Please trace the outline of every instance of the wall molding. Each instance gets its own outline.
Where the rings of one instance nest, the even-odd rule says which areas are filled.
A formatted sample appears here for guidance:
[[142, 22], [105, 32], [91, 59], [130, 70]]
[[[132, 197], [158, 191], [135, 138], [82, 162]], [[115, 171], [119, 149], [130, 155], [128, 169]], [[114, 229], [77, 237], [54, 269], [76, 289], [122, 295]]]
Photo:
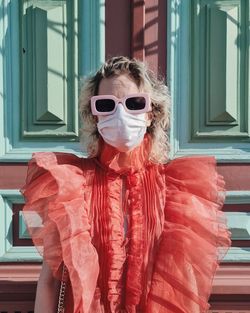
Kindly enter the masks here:
[[226, 195], [225, 204], [250, 204], [250, 190], [239, 190], [241, 191], [235, 190], [229, 190], [231, 191], [226, 191]]
[[[191, 140], [191, 126], [193, 122], [190, 110], [192, 98], [191, 91], [192, 71], [191, 66], [193, 54], [191, 44], [192, 31], [190, 23], [192, 12], [192, 2], [183, 0], [172, 0], [168, 2], [168, 18], [169, 22], [168, 39], [168, 50], [170, 55], [168, 57], [168, 73], [167, 73], [172, 99], [172, 107], [171, 116], [172, 126], [170, 134], [170, 139], [172, 148], [171, 158], [187, 155], [214, 155], [219, 162], [236, 163], [250, 163], [250, 146], [248, 141], [239, 139], [232, 141], [228, 140], [225, 132], [224, 140], [218, 139], [217, 141], [205, 142], [195, 142]], [[227, 5], [230, 3], [227, 0]], [[200, 6], [197, 3], [197, 8]], [[248, 97], [248, 103], [250, 102]]]
[[34, 246], [13, 246], [13, 230], [12, 215], [13, 217], [12, 204], [15, 203], [24, 203], [23, 197], [18, 190], [6, 190], [0, 189], [0, 202], [1, 216], [0, 225], [1, 223], [0, 232], [0, 262], [19, 262], [28, 261], [41, 262], [42, 258]]
[[98, 0], [94, 1], [90, 0], [86, 0], [84, 1], [79, 1], [79, 6], [80, 24], [79, 35], [80, 39], [79, 44], [79, 49], [82, 53], [79, 60], [80, 72], [81, 76], [85, 77], [86, 76], [98, 69], [101, 63], [105, 61], [105, 0]]
[[[73, 153], [79, 156], [83, 155], [79, 142], [74, 142], [70, 138], [64, 139], [58, 137], [57, 139], [35, 140], [33, 141], [20, 139], [20, 124], [19, 120], [21, 112], [21, 104], [20, 99], [22, 99], [20, 77], [21, 73], [20, 62], [21, 47], [20, 36], [20, 32], [18, 28], [20, 16], [20, 2], [11, 0], [3, 0], [1, 5], [0, 14], [0, 42], [0, 71], [2, 74], [0, 78], [0, 162], [26, 162], [30, 159], [33, 152], [40, 151], [53, 151]], [[74, 35], [74, 51], [76, 51], [74, 59], [75, 77], [75, 86], [74, 95], [77, 101], [79, 90], [78, 82], [80, 76], [85, 76], [96, 69], [104, 60], [105, 56], [105, 11], [104, 0], [96, 1], [87, 0], [83, 2], [74, 0]], [[78, 112], [77, 108], [74, 118], [78, 121]], [[78, 26], [79, 17], [81, 21]]]
[[[232, 240], [247, 240], [248, 243], [249, 237], [249, 233], [248, 218], [250, 222], [250, 215], [246, 212], [225, 212], [228, 221], [228, 225], [232, 232]], [[223, 263], [236, 263], [234, 262], [249, 263], [250, 261], [250, 247], [231, 247], [228, 251], [223, 260]], [[250, 191], [246, 190], [247, 191], [241, 190], [243, 191], [227, 191], [226, 194], [225, 204], [250, 204]], [[236, 235], [239, 230], [241, 234], [244, 234], [244, 238], [239, 238], [239, 236], [234, 236], [234, 232]], [[245, 224], [241, 223], [239, 226], [239, 223], [242, 219], [242, 217], [247, 220]], [[235, 233], [235, 229], [238, 226]]]
[[42, 266], [41, 264], [1, 264], [0, 269], [0, 281], [8, 281], [9, 283], [14, 282], [19, 282], [23, 281], [28, 282], [33, 282], [38, 280], [39, 276]]
[[214, 294], [250, 294], [250, 269], [249, 264], [245, 265], [224, 265], [220, 266], [216, 272], [213, 285], [212, 292]]

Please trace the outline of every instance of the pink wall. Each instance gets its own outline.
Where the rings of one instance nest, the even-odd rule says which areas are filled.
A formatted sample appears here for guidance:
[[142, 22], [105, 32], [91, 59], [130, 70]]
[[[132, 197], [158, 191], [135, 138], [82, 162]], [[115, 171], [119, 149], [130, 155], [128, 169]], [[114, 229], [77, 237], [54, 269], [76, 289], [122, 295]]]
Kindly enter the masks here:
[[136, 0], [129, 1], [125, 0], [115, 1], [117, 0], [108, 0], [106, 3], [106, 30], [105, 34], [106, 38], [106, 58], [117, 55], [123, 55], [131, 57], [135, 57], [148, 63], [151, 69], [163, 76], [166, 74], [166, 63], [167, 53], [166, 49], [167, 45], [166, 33], [167, 13], [167, 1], [163, 0], [150, 0], [146, 1]]

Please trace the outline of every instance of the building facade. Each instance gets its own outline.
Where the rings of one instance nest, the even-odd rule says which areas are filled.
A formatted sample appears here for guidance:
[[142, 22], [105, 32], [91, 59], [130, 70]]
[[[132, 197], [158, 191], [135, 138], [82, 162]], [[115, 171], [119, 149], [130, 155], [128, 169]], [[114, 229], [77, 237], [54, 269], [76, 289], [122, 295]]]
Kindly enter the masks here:
[[0, 313], [20, 312], [25, 313], [33, 311], [37, 279], [41, 268], [41, 259], [28, 236], [21, 212], [24, 201], [19, 191], [24, 182], [28, 161], [34, 151], [57, 151], [81, 154], [78, 133], [79, 128], [78, 105], [79, 79], [95, 71], [106, 58], [117, 55], [124, 55], [137, 58], [148, 63], [149, 67], [165, 79], [172, 97], [171, 123], [170, 138], [173, 158], [185, 155], [214, 155], [218, 161], [219, 171], [225, 177], [227, 192], [226, 202], [223, 208], [227, 215], [229, 227], [232, 233], [232, 245], [214, 279], [212, 294], [210, 298], [211, 313], [250, 313], [250, 109], [249, 48], [249, 0], [105, 0], [2, 0], [0, 6], [0, 175]]

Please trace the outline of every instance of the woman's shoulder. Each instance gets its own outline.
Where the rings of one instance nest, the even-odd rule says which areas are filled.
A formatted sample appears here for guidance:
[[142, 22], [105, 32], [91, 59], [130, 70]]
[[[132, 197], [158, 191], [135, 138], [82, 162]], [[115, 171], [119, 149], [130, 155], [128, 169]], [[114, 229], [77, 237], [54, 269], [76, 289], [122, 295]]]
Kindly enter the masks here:
[[169, 162], [164, 166], [164, 170], [167, 188], [169, 192], [174, 191], [184, 192], [188, 193], [192, 195], [196, 195], [213, 201], [218, 199], [218, 192], [225, 192], [225, 182], [223, 176], [219, 174], [216, 160], [214, 156], [188, 156], [174, 159]]
[[86, 168], [89, 166], [94, 166], [94, 162], [93, 159], [84, 158], [83, 156], [79, 156], [75, 154], [71, 153], [57, 152], [36, 152], [32, 154], [32, 157], [29, 162], [29, 165], [36, 165], [37, 167], [41, 167], [45, 169], [49, 169], [54, 167], [55, 166], [65, 165], [74, 166], [78, 167], [82, 169]]
[[94, 170], [95, 166], [93, 159], [86, 159], [70, 153], [54, 152], [34, 152], [28, 164], [25, 184], [20, 190], [25, 197], [29, 197], [33, 199], [48, 196], [55, 193], [70, 196], [74, 190], [79, 189], [85, 184], [86, 178], [90, 170]]
[[165, 173], [170, 176], [173, 175], [173, 176], [177, 176], [180, 178], [185, 179], [189, 178], [193, 176], [203, 176], [209, 174], [213, 174], [217, 173], [217, 163], [215, 157], [206, 155], [204, 156], [194, 155], [196, 156], [185, 156], [176, 158], [171, 160], [163, 166], [164, 170]]
[[197, 164], [204, 164], [202, 165], [212, 164], [212, 165], [216, 164], [216, 160], [214, 156], [206, 155], [193, 155], [191, 156], [183, 156], [172, 159], [169, 159], [167, 163], [163, 165], [166, 167], [164, 168], [166, 168], [185, 165], [186, 166], [193, 166]]

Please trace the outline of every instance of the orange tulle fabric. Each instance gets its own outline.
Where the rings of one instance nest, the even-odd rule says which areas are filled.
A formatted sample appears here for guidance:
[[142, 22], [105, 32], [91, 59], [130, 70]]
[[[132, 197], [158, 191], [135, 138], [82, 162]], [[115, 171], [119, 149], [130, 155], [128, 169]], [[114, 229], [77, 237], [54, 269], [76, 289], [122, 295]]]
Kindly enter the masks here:
[[143, 145], [132, 153], [125, 155], [104, 144], [101, 155], [94, 159], [84, 159], [71, 154], [57, 153], [35, 153], [29, 164], [26, 184], [22, 190], [26, 200], [23, 210], [26, 223], [34, 244], [49, 266], [55, 278], [61, 279], [62, 260], [67, 267], [69, 274], [66, 298], [66, 313], [114, 313], [123, 312], [134, 313], [138, 312], [153, 313], [197, 313], [206, 312], [209, 308], [208, 300], [211, 292], [213, 277], [218, 266], [231, 244], [225, 216], [221, 209], [225, 198], [224, 179], [216, 172], [216, 160], [212, 157], [183, 157], [174, 160], [165, 165], [156, 165], [147, 160], [151, 142], [146, 138]]

